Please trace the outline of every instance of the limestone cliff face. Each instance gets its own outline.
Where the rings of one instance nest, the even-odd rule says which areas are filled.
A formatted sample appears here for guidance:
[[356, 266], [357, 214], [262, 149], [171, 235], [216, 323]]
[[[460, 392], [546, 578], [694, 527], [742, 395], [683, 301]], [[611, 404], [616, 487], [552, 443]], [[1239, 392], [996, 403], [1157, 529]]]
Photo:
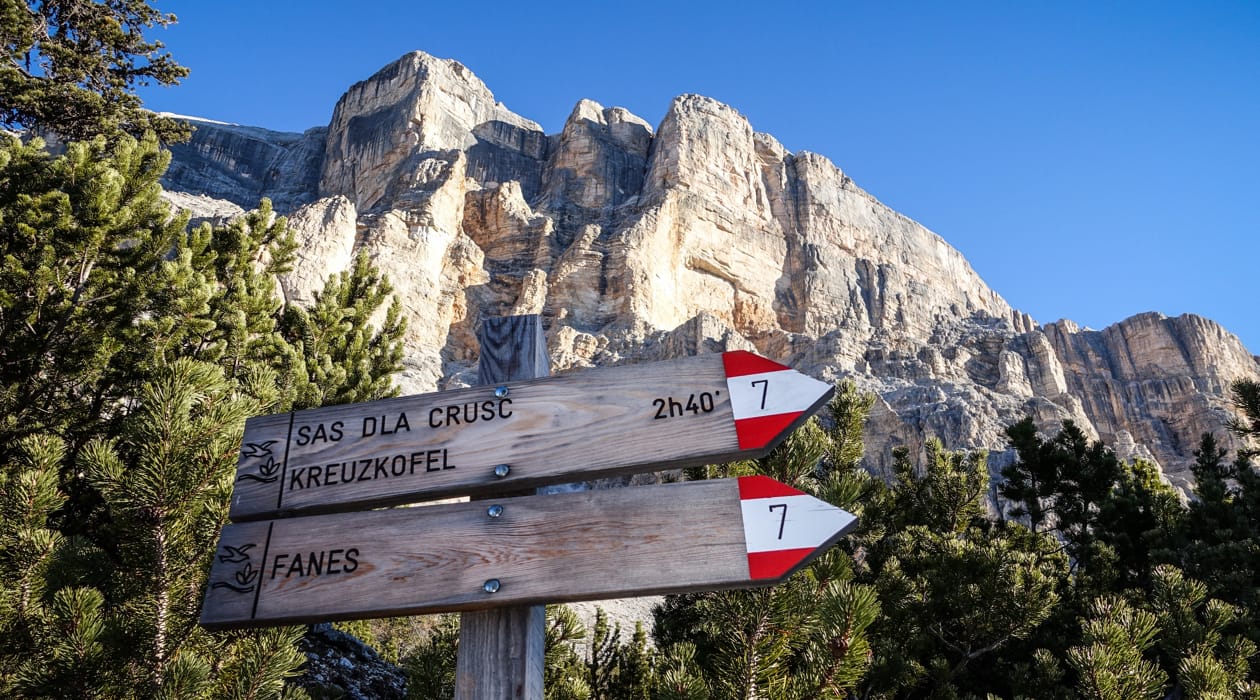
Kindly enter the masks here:
[[1081, 398], [1085, 412], [1100, 435], [1111, 444], [1134, 444], [1148, 447], [1161, 464], [1176, 465], [1184, 462], [1203, 432], [1215, 432], [1229, 448], [1238, 447], [1220, 428], [1229, 415], [1220, 397], [1226, 394], [1233, 379], [1256, 377], [1257, 361], [1236, 337], [1211, 320], [1192, 315], [1169, 318], [1153, 313], [1137, 315], [1100, 331], [1081, 330], [1069, 320], [1045, 325], [1045, 333], [1061, 361], [1068, 391]]
[[197, 194], [231, 202], [246, 209], [257, 208], [261, 197], [269, 197], [278, 211], [288, 211], [313, 200], [317, 197], [318, 171], [324, 152], [325, 129], [317, 126], [300, 135], [204, 120], [189, 119], [194, 129], [192, 138], [186, 143], [169, 146], [174, 157], [162, 182], [167, 189]]
[[[891, 446], [919, 446], [928, 435], [955, 447], [1005, 448], [1003, 427], [1030, 414], [1047, 430], [1070, 418], [1127, 456], [1154, 457], [1179, 480], [1201, 431], [1222, 432], [1228, 383], [1235, 378], [1260, 378], [1260, 367], [1235, 338], [1208, 319], [1144, 314], [1101, 331], [1082, 330], [1065, 320], [1042, 327], [1008, 305], [943, 238], [883, 205], [821, 155], [789, 152], [727, 105], [694, 94], [678, 97], [657, 129], [624, 110], [581, 100], [556, 136], [508, 110], [460, 63], [411, 53], [347, 90], [326, 129], [286, 136], [238, 127], [199, 130], [201, 145], [176, 153], [168, 188], [254, 205], [242, 193], [269, 194], [258, 163], [283, 163], [270, 182], [289, 195], [281, 200], [303, 242], [302, 257], [282, 283], [288, 299], [304, 304], [326, 275], [346, 268], [354, 252], [366, 251], [394, 282], [408, 318], [406, 393], [466, 383], [477, 360], [475, 329], [482, 317], [514, 313], [543, 313], [556, 371], [735, 348], [754, 349], [825, 379], [850, 378], [880, 397], [867, 429], [871, 465], [885, 464]], [[318, 136], [323, 150], [312, 156], [308, 145]]]
[[337, 104], [328, 129], [326, 155], [319, 182], [320, 195], [345, 194], [363, 211], [405, 196], [419, 180], [427, 182], [425, 163], [436, 153], [455, 151], [466, 153], [464, 174], [480, 182], [520, 181], [530, 197], [535, 195], [548, 140], [539, 126], [512, 113], [496, 101], [485, 85], [462, 64], [415, 52], [392, 63], [367, 80], [353, 85]]

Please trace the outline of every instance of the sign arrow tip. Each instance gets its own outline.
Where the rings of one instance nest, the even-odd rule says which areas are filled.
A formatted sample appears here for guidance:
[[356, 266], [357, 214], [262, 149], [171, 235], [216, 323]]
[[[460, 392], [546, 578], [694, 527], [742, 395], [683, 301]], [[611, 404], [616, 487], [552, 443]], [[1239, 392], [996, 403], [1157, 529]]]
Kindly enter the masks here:
[[856, 515], [765, 476], [740, 477], [740, 498], [750, 576], [752, 580], [780, 580], [806, 561], [832, 544], [856, 522]]
[[724, 367], [740, 450], [754, 450], [771, 447], [830, 399], [834, 392], [834, 387], [783, 365], [746, 351], [730, 351], [723, 354]]

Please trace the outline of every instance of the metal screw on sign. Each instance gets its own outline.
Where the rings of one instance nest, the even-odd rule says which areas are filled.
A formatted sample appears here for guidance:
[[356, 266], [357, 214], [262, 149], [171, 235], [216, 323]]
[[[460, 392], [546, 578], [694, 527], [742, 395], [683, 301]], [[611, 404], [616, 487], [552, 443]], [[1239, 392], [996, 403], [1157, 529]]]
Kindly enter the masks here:
[[501, 516], [503, 512], [503, 506], [497, 504], [490, 506], [487, 510], [487, 515], [492, 518], [497, 518]]
[[502, 478], [507, 476], [510, 472], [510, 466], [506, 464], [499, 464], [494, 467], [494, 473], [496, 477]]
[[483, 590], [487, 593], [492, 594], [497, 592], [500, 590], [501, 584], [498, 579], [488, 579], [483, 585]]
[[494, 396], [499, 399], [505, 399], [509, 394], [509, 388], [506, 386], [500, 386], [495, 388], [494, 392]]

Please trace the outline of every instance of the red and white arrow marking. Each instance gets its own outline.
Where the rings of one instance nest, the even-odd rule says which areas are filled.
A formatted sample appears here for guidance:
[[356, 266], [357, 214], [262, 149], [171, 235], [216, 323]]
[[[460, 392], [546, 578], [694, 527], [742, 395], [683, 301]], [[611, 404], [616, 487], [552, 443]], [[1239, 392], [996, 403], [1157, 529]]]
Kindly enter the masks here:
[[780, 578], [819, 549], [830, 545], [856, 522], [857, 516], [765, 476], [739, 477], [739, 491], [750, 577], [752, 580]]
[[764, 447], [789, 428], [796, 420], [814, 409], [834, 392], [831, 386], [780, 364], [746, 351], [731, 351], [723, 353], [725, 373], [740, 449], [758, 449]]

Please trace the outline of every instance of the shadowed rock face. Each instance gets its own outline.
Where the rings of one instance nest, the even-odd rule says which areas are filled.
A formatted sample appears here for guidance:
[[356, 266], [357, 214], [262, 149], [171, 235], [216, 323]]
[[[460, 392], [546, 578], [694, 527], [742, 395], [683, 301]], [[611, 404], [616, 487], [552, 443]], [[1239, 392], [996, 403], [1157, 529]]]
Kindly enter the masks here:
[[[202, 133], [203, 145], [177, 152], [167, 188], [235, 200], [272, 181], [290, 204], [304, 252], [299, 268], [281, 283], [290, 300], [309, 299], [321, 276], [342, 270], [355, 250], [366, 251], [394, 282], [409, 320], [407, 367], [399, 382], [407, 393], [460, 385], [473, 376], [477, 350], [474, 330], [483, 316], [540, 312], [546, 321], [556, 371], [738, 348], [753, 349], [828, 380], [847, 378], [880, 396], [867, 428], [868, 458], [874, 468], [887, 464], [892, 446], [918, 447], [931, 435], [954, 447], [991, 447], [996, 462], [1006, 461], [1004, 427], [1030, 414], [1048, 431], [1070, 418], [1126, 456], [1155, 458], [1180, 482], [1202, 431], [1223, 433], [1229, 381], [1260, 376], [1260, 366], [1235, 337], [1207, 319], [1143, 314], [1097, 332], [1063, 321], [1041, 326], [1007, 304], [942, 237], [884, 206], [820, 154], [787, 152], [773, 137], [756, 132], [734, 108], [698, 95], [677, 97], [657, 130], [625, 110], [581, 100], [557, 136], [507, 110], [465, 66], [418, 52], [409, 54], [347, 90], [326, 129], [298, 135], [219, 125]], [[284, 177], [259, 178], [263, 161], [285, 163]], [[308, 144], [322, 137], [323, 152], [311, 156]]]
[[1148, 447], [1161, 464], [1172, 467], [1186, 463], [1203, 432], [1223, 433], [1221, 426], [1229, 415], [1220, 398], [1228, 393], [1230, 383], [1237, 378], [1255, 378], [1257, 362], [1237, 338], [1212, 321], [1189, 314], [1174, 318], [1146, 312], [1099, 331], [1081, 330], [1069, 320], [1046, 324], [1044, 331], [1062, 365], [1068, 392], [1080, 397], [1084, 409], [1099, 434], [1111, 444], [1132, 443]]
[[286, 212], [317, 199], [318, 171], [322, 162], [326, 129], [317, 126], [301, 134], [277, 132], [259, 128], [190, 119], [194, 132], [188, 143], [171, 145], [172, 162], [161, 183], [169, 190], [181, 191], [228, 201], [246, 209], [256, 208], [262, 197], [270, 197], [277, 211]]

